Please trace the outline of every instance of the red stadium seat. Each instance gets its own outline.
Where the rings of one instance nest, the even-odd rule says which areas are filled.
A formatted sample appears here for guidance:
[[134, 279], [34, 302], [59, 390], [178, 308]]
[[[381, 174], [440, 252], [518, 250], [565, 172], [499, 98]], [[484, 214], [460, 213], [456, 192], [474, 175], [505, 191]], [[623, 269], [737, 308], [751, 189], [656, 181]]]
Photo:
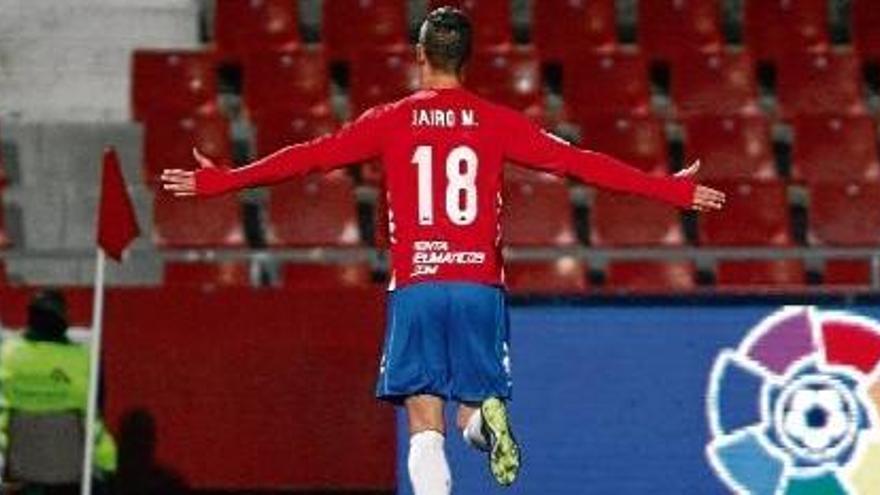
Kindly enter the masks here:
[[540, 116], [543, 111], [543, 92], [540, 63], [533, 49], [519, 47], [515, 48], [499, 48], [492, 50], [482, 50], [475, 53], [467, 71], [466, 85], [477, 94], [496, 102], [524, 112], [533, 116]]
[[164, 118], [186, 116], [194, 114], [210, 114], [217, 111], [217, 80], [214, 57], [210, 53], [199, 51], [171, 50], [136, 50], [133, 56], [132, 69], [132, 112], [135, 120], [144, 121], [156, 116]]
[[660, 121], [652, 115], [636, 116], [627, 116], [599, 115], [581, 119], [581, 143], [585, 148], [611, 155], [646, 172], [657, 174], [665, 174], [668, 169], [668, 149], [663, 127]]
[[599, 190], [596, 194], [590, 211], [591, 243], [596, 246], [639, 246], [650, 245], [679, 246], [684, 244], [685, 238], [679, 213], [675, 208], [636, 196], [626, 195]]
[[552, 261], [515, 261], [506, 263], [504, 274], [506, 287], [514, 294], [573, 294], [585, 292], [589, 286], [587, 268], [585, 263], [573, 257], [563, 257]]
[[329, 75], [326, 61], [321, 50], [312, 48], [300, 48], [283, 51], [269, 51], [251, 54], [246, 61], [244, 67], [244, 89], [243, 96], [250, 118], [256, 118], [267, 113], [285, 113], [293, 115], [327, 115], [331, 114]]
[[286, 114], [268, 114], [254, 120], [255, 134], [255, 151], [258, 156], [265, 156], [287, 146], [304, 142], [334, 132], [338, 126], [335, 119], [331, 115], [321, 116], [293, 116]]
[[0, 287], [4, 287], [9, 285], [9, 281], [8, 279], [7, 272], [5, 264], [2, 259], [1, 261], [0, 259]]
[[164, 267], [163, 283], [167, 286], [193, 286], [206, 288], [227, 287], [242, 287], [250, 285], [250, 265], [246, 262], [234, 262], [167, 262]]
[[3, 205], [2, 195], [0, 195], [0, 249], [8, 248], [12, 243], [6, 229], [4, 208]]
[[672, 73], [670, 91], [678, 115], [687, 116], [697, 114], [732, 114], [757, 110], [757, 92], [754, 63], [749, 53], [745, 51], [737, 52], [724, 51], [716, 53], [695, 54], [674, 60], [671, 67]]
[[288, 289], [307, 290], [321, 290], [339, 288], [366, 288], [372, 286], [372, 273], [369, 265], [365, 263], [352, 263], [329, 265], [297, 263], [285, 263], [281, 269], [281, 275], [283, 287]]
[[702, 163], [699, 178], [703, 180], [758, 179], [771, 179], [776, 177], [771, 130], [769, 122], [760, 114], [743, 115], [718, 116], [710, 115], [694, 116], [684, 120], [686, 156], [689, 160], [700, 159]]
[[811, 242], [817, 244], [843, 246], [880, 246], [880, 183], [826, 183], [813, 185], [810, 189], [810, 198], [809, 221]]
[[823, 282], [826, 285], [839, 286], [870, 286], [872, 282], [872, 265], [870, 260], [848, 259], [831, 259], [825, 262], [825, 269], [823, 275]]
[[509, 245], [554, 246], [567, 246], [576, 244], [575, 230], [573, 225], [569, 191], [566, 182], [561, 179], [535, 176], [533, 180], [513, 179], [506, 180], [504, 186], [503, 232], [504, 242]]
[[699, 239], [701, 244], [719, 246], [787, 246], [793, 242], [789, 226], [790, 220], [786, 187], [784, 183], [768, 181], [717, 181], [711, 185], [727, 194], [727, 201], [724, 211], [718, 214], [709, 214], [701, 216], [699, 220]]
[[351, 100], [353, 116], [359, 115], [366, 110], [376, 105], [393, 102], [410, 94], [418, 89], [419, 81], [418, 67], [415, 62], [412, 50], [409, 46], [399, 46], [376, 49], [366, 49], [358, 53], [351, 66]]
[[532, 37], [542, 59], [560, 62], [566, 58], [573, 52], [583, 48], [605, 50], [612, 48], [616, 43], [616, 20], [613, 0], [544, 0], [532, 2]]
[[784, 115], [860, 113], [864, 111], [861, 89], [862, 74], [858, 59], [851, 53], [836, 52], [817, 54], [806, 53], [790, 54], [779, 62], [777, 78], [777, 94], [779, 104]]
[[852, 7], [853, 33], [854, 42], [859, 53], [864, 59], [875, 61], [880, 61], [880, 9], [877, 8], [877, 4], [872, 0], [854, 0]]
[[214, 36], [218, 50], [223, 57], [234, 59], [246, 58], [255, 52], [292, 47], [300, 42], [298, 4], [297, 0], [221, 0], [215, 2]]
[[616, 261], [609, 263], [605, 284], [611, 288], [650, 292], [687, 291], [696, 289], [696, 269], [694, 263], [689, 261], [669, 261], [665, 262], [653, 261]]
[[650, 109], [650, 99], [648, 65], [640, 52], [631, 50], [617, 50], [613, 52], [593, 52], [581, 53], [566, 60], [563, 69], [563, 95], [566, 103], [575, 116], [582, 118], [589, 115], [606, 114], [647, 113]]
[[324, 245], [351, 246], [360, 244], [360, 235], [358, 225], [357, 208], [351, 179], [342, 170], [328, 175], [311, 175], [271, 187], [268, 209], [268, 242], [274, 246], [320, 246]]
[[745, 29], [746, 45], [752, 49], [760, 61], [780, 61], [790, 54], [808, 51], [818, 51], [826, 49], [829, 44], [828, 30], [829, 20], [829, 9], [828, 0], [746, 0], [745, 11]]
[[513, 42], [510, 4], [510, 0], [429, 0], [429, 10], [431, 10], [444, 6], [451, 6], [462, 10], [469, 15], [474, 27], [474, 46], [485, 47], [496, 45], [505, 45]]
[[834, 116], [824, 115], [808, 116], [804, 115], [793, 119], [794, 138], [792, 148], [792, 174], [795, 179], [810, 182], [872, 181], [880, 179], [880, 158], [878, 158], [876, 125], [868, 115]]
[[407, 2], [383, 0], [323, 0], [322, 41], [332, 60], [351, 60], [364, 47], [371, 48], [405, 44], [407, 40]]
[[246, 246], [240, 204], [237, 197], [232, 194], [213, 198], [193, 200], [184, 200], [164, 194], [157, 194], [154, 203], [154, 241], [160, 248], [238, 248]]
[[683, 56], [693, 56], [694, 52], [716, 50], [720, 48], [723, 42], [720, 25], [719, 2], [700, 0], [652, 0], [638, 2], [638, 38], [639, 44], [648, 56], [655, 59], [671, 60]]
[[197, 147], [202, 153], [223, 163], [230, 163], [232, 150], [229, 121], [221, 115], [202, 117], [198, 116], [175, 119], [151, 120], [145, 124], [144, 135], [144, 171], [147, 182], [151, 183], [157, 179], [163, 169], [168, 168], [190, 169], [197, 167], [192, 155], [192, 148]]
[[802, 261], [786, 259], [787, 260], [768, 260], [722, 261], [718, 263], [716, 277], [716, 285], [732, 288], [759, 287], [770, 289], [785, 289], [800, 288], [806, 284], [806, 271]]

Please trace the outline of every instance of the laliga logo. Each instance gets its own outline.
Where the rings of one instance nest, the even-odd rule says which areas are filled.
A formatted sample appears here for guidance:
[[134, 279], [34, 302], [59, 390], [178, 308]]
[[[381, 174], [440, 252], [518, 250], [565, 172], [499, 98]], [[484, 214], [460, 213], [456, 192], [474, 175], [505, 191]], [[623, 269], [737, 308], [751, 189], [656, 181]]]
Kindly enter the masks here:
[[707, 398], [707, 408], [711, 437], [706, 453], [715, 472], [734, 493], [745, 495], [880, 495], [880, 323], [848, 313], [790, 306], [772, 314], [757, 325], [737, 348], [723, 350], [714, 362]]

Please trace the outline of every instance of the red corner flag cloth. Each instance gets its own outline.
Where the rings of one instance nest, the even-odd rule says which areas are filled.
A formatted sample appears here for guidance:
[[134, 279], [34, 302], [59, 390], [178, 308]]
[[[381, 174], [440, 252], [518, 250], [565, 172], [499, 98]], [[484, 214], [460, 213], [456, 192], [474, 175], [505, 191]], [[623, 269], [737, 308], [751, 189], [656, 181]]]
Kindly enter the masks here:
[[98, 222], [98, 244], [106, 254], [117, 261], [121, 261], [122, 254], [128, 246], [140, 233], [132, 203], [128, 193], [120, 167], [116, 151], [112, 148], [107, 148], [104, 152], [102, 178]]

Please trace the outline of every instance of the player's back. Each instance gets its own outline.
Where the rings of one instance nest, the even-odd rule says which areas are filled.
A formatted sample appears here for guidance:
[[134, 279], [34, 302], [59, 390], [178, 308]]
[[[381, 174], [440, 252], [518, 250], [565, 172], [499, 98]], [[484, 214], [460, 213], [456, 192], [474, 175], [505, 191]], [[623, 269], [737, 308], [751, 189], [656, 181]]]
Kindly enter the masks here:
[[392, 286], [431, 280], [451, 280], [490, 284], [500, 284], [500, 196], [505, 146], [505, 120], [523, 117], [482, 99], [462, 88], [424, 90], [377, 111], [389, 113], [382, 159], [385, 168], [393, 271]]

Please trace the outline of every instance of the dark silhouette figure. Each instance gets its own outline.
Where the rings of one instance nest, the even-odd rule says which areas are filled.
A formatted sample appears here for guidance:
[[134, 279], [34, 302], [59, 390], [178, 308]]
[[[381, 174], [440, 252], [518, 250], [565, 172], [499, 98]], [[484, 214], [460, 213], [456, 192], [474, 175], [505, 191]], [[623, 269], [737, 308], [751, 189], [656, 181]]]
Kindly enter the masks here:
[[169, 468], [157, 464], [155, 455], [157, 440], [155, 419], [148, 411], [140, 409], [128, 412], [122, 419], [119, 435], [119, 461], [113, 493], [121, 495], [175, 495], [188, 493], [187, 487], [179, 475]]

